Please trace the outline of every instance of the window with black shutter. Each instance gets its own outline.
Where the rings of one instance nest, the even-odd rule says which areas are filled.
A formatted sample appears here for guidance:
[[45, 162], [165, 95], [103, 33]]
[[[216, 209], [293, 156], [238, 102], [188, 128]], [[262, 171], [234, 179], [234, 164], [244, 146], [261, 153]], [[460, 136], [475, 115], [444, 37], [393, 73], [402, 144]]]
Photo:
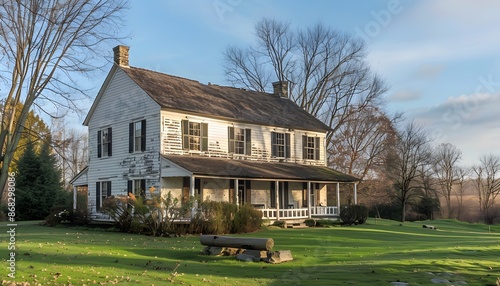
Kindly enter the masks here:
[[291, 151], [290, 144], [290, 134], [286, 133], [272, 132], [271, 135], [272, 144], [272, 148], [271, 152], [272, 157], [283, 158], [290, 158], [291, 156], [290, 149]]
[[251, 155], [251, 129], [228, 127], [228, 152], [238, 154]]
[[129, 195], [133, 195], [137, 198], [141, 198], [145, 199], [146, 197], [146, 180], [144, 179], [138, 179], [134, 180], [128, 180], [127, 183], [127, 191]]
[[112, 155], [112, 130], [111, 128], [108, 128], [100, 130], [97, 133], [97, 157], [99, 158], [104, 157], [108, 157]]
[[208, 124], [204, 123], [194, 122], [186, 120], [181, 120], [182, 138], [182, 143], [183, 149], [187, 150], [200, 151], [208, 151]]
[[304, 135], [302, 137], [303, 155], [303, 159], [310, 160], [319, 160], [320, 158], [320, 138], [318, 137], [311, 137]]
[[111, 196], [112, 195], [111, 186], [111, 181], [103, 181], [101, 182], [96, 182], [96, 211], [100, 211], [106, 198]]
[[137, 121], [129, 123], [129, 153], [138, 152], [142, 152], [146, 150], [146, 120], [144, 119], [145, 120]]

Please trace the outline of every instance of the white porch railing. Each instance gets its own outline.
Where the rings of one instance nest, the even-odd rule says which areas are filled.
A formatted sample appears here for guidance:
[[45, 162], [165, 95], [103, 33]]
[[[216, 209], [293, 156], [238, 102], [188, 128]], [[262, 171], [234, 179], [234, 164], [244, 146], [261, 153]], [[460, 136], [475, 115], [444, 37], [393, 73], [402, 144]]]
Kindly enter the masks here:
[[[282, 209], [278, 210], [274, 209], [259, 209], [263, 214], [263, 218], [268, 219], [277, 219], [277, 213], [279, 212], [279, 219], [297, 219], [308, 218], [308, 208], [297, 208], [295, 209]], [[337, 206], [312, 206], [311, 209], [311, 216], [336, 217], [339, 215]]]
[[279, 214], [279, 219], [297, 219], [308, 218], [308, 209], [306, 208], [297, 208], [295, 209], [279, 209], [281, 210], [273, 209], [259, 209], [263, 214], [263, 218], [268, 219], [276, 219], [278, 218], [277, 214]]
[[311, 209], [311, 215], [314, 216], [337, 216], [339, 215], [337, 206], [312, 206]]

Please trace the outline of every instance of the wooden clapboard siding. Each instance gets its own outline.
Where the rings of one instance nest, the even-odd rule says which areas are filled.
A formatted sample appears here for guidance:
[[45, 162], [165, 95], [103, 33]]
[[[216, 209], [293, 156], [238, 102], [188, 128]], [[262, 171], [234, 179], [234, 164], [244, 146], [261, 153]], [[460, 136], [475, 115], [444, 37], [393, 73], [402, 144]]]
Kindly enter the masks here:
[[[108, 83], [98, 96], [98, 102], [91, 116], [88, 120], [89, 138], [89, 168], [88, 172], [89, 190], [89, 206], [95, 205], [95, 182], [104, 181], [111, 181], [112, 195], [127, 194], [127, 178], [132, 177], [139, 179], [149, 177], [146, 183], [146, 188], [153, 186], [160, 188], [159, 179], [160, 124], [160, 107], [120, 69], [115, 69], [115, 72], [110, 74]], [[146, 150], [142, 152], [129, 153], [129, 123], [146, 119]], [[112, 156], [97, 158], [97, 132], [105, 128], [112, 128]]]
[[[247, 159], [267, 161], [278, 161], [282, 158], [273, 158], [271, 155], [272, 144], [271, 137], [271, 132], [290, 133], [290, 158], [285, 159], [284, 161], [316, 165], [325, 165], [325, 154], [324, 145], [325, 133], [299, 130], [290, 130], [273, 126], [259, 125], [202, 116], [167, 110], [161, 110], [161, 146], [162, 154], [169, 155], [185, 155], [194, 153], [207, 156], [237, 159]], [[184, 150], [182, 144], [182, 131], [181, 124], [182, 120], [204, 123], [208, 123], [208, 151], [204, 152]], [[251, 155], [229, 153], [228, 127], [251, 129]], [[303, 160], [302, 136], [306, 135], [320, 138], [320, 156], [319, 160]]]

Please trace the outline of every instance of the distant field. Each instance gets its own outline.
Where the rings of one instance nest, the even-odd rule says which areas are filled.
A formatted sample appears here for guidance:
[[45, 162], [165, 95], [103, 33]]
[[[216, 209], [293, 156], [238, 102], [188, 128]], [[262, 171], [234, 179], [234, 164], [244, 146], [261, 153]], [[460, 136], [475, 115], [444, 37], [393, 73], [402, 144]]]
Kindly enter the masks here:
[[[495, 285], [500, 275], [500, 226], [492, 226], [490, 234], [486, 225], [443, 220], [439, 221], [406, 223], [401, 226], [399, 222], [371, 219], [364, 226], [300, 229], [268, 229], [255, 233], [240, 236], [273, 238], [275, 242], [274, 250], [291, 250], [295, 261], [275, 265], [250, 262], [239, 262], [230, 257], [210, 257], [199, 254], [202, 249], [197, 236], [174, 238], [161, 238], [102, 231], [97, 229], [75, 228], [52, 228], [39, 226], [34, 223], [20, 223], [16, 229], [16, 282], [28, 282], [32, 285], [161, 285], [167, 284], [204, 285], [387, 285], [396, 281], [407, 282], [411, 285], [444, 285], [431, 282], [449, 281], [455, 285]], [[7, 228], [6, 223], [0, 223], [2, 245], [0, 249], [2, 284], [9, 285], [8, 262], [9, 257]], [[439, 230], [423, 229], [422, 224], [432, 224]]]

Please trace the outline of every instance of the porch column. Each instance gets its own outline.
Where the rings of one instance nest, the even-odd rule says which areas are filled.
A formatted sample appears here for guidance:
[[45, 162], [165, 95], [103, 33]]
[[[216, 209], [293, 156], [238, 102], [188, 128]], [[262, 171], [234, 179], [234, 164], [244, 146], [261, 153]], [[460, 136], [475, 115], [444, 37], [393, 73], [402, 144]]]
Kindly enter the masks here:
[[340, 212], [340, 183], [337, 182], [336, 187], [337, 204], [337, 214], [341, 213]]
[[77, 188], [79, 187], [75, 186], [73, 188], [73, 210], [76, 210], [77, 208]]
[[238, 191], [239, 187], [239, 181], [238, 179], [234, 179], [234, 183], [235, 187], [234, 186], [235, 198], [235, 203], [238, 208], [239, 205], [239, 189]]
[[355, 182], [354, 185], [354, 204], [357, 205], [357, 184], [359, 183]]
[[[195, 176], [193, 175], [191, 175], [190, 180], [190, 197], [194, 197], [195, 195]], [[191, 219], [193, 219], [196, 212], [197, 207], [197, 202], [196, 199], [191, 210]]]
[[312, 217], [311, 208], [311, 182], [309, 182], [311, 181], [307, 182], [307, 196], [306, 194], [308, 205], [308, 218], [310, 219]]
[[279, 186], [279, 181], [275, 181], [275, 187], [276, 193], [275, 191], [276, 209], [276, 220], [278, 220], [280, 219], [279, 212], [280, 207], [279, 202], [279, 191], [280, 193]]

